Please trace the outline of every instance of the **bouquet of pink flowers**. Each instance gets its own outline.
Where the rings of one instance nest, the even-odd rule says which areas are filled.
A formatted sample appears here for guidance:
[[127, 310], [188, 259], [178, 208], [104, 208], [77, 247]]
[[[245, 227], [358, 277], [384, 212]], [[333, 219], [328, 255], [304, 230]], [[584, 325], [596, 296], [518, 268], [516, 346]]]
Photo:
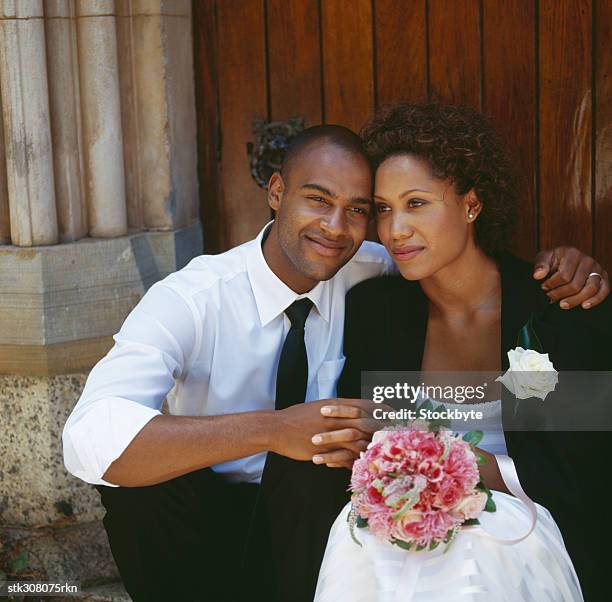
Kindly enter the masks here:
[[450, 544], [461, 526], [478, 524], [478, 516], [484, 511], [496, 511], [491, 493], [481, 479], [478, 467], [483, 458], [475, 447], [483, 436], [479, 431], [469, 432], [463, 437], [444, 430], [433, 432], [413, 430], [404, 427], [376, 432], [367, 450], [354, 464], [351, 481], [352, 509], [349, 515], [349, 524], [353, 538], [358, 544], [353, 527], [367, 528], [378, 538], [386, 540], [403, 548], [416, 550], [433, 549], [441, 543]]

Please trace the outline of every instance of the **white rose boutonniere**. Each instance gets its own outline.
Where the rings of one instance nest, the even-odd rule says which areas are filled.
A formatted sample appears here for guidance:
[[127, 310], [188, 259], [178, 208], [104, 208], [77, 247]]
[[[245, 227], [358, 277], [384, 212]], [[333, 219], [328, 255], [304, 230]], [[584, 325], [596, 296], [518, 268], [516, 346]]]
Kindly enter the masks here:
[[524, 349], [520, 346], [508, 351], [509, 368], [503, 376], [499, 377], [495, 380], [501, 382], [509, 391], [519, 399], [525, 399], [533, 397], [537, 397], [543, 400], [550, 392], [554, 391], [558, 381], [558, 374], [549, 358], [548, 354], [540, 353], [531, 349]]

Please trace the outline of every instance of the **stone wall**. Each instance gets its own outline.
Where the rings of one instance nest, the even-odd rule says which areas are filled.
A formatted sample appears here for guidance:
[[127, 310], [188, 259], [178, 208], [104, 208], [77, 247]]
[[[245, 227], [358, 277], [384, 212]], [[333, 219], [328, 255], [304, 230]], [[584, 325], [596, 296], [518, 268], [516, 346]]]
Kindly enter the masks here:
[[203, 242], [199, 215], [191, 10], [191, 0], [0, 0], [0, 351], [0, 572], [91, 583], [118, 579], [101, 522], [102, 512], [95, 489], [68, 474], [63, 467], [61, 434], [65, 420], [78, 399], [90, 368], [111, 348], [113, 335], [149, 286], [202, 252]]

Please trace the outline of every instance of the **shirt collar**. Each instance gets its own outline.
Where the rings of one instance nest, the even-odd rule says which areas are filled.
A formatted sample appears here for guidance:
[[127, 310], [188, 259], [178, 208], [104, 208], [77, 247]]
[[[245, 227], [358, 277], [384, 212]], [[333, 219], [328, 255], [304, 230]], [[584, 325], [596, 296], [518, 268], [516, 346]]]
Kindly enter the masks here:
[[310, 291], [304, 294], [298, 294], [290, 288], [275, 275], [268, 265], [263, 255], [262, 242], [264, 235], [274, 222], [269, 222], [260, 232], [249, 248], [247, 255], [247, 271], [262, 326], [266, 326], [270, 322], [285, 311], [296, 299], [309, 298], [319, 313], [329, 323], [331, 308], [330, 297], [331, 291], [329, 281], [321, 281]]

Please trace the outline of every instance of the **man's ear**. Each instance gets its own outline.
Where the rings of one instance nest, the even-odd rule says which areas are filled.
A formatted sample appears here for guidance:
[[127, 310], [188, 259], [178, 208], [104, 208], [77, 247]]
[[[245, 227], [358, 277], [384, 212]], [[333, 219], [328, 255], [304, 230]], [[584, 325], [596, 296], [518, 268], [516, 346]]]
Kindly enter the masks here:
[[474, 222], [482, 209], [482, 204], [479, 199], [473, 188], [465, 194], [463, 198], [463, 202], [465, 210], [465, 218], [468, 223]]
[[279, 210], [285, 188], [285, 184], [280, 172], [274, 172], [270, 178], [268, 185], [268, 190], [267, 197], [269, 206], [275, 211]]

